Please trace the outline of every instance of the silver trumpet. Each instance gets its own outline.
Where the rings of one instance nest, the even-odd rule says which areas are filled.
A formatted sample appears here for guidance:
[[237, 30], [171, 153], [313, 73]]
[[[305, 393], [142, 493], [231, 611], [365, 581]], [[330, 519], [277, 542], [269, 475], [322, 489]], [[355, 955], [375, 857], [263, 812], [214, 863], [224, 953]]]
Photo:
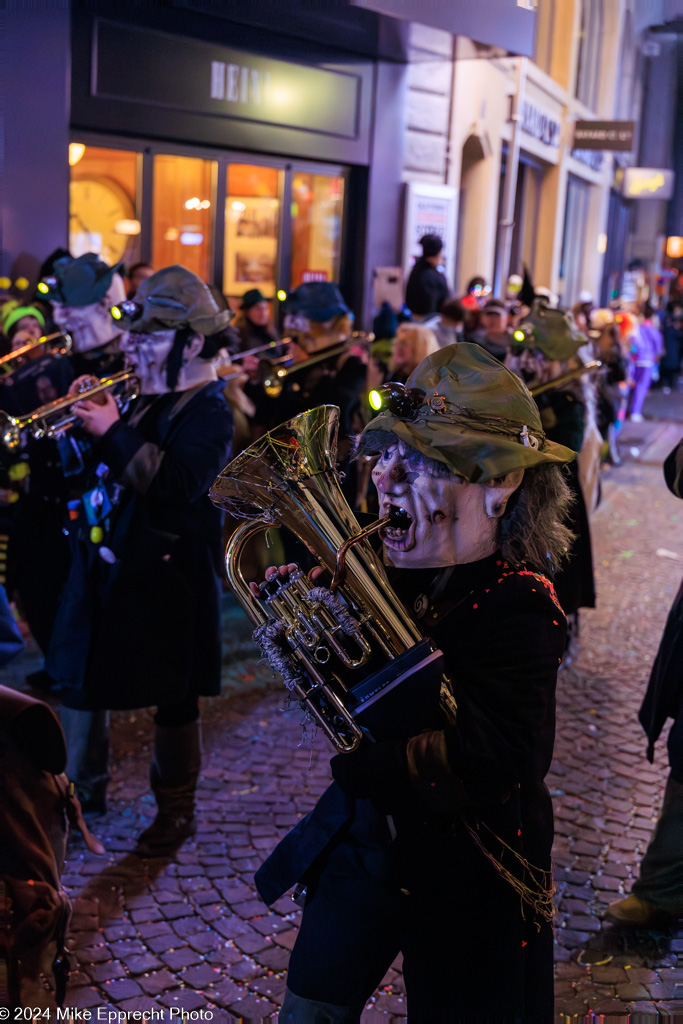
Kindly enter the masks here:
[[[254, 637], [271, 664], [282, 673], [286, 684], [340, 752], [354, 751], [365, 734], [381, 739], [412, 735], [425, 728], [440, 728], [455, 706], [444, 676], [442, 654], [431, 640], [424, 637], [389, 584], [383, 566], [367, 537], [388, 525], [397, 525], [408, 516], [401, 509], [362, 529], [344, 498], [335, 466], [339, 412], [336, 406], [323, 406], [304, 412], [265, 435], [231, 462], [215, 480], [209, 495], [216, 506], [248, 519], [232, 535], [226, 549], [227, 580], [256, 629]], [[325, 588], [300, 571], [261, 585], [259, 599], [253, 595], [239, 565], [243, 549], [254, 535], [275, 525], [285, 527], [301, 541], [333, 579]]]
[[0, 440], [9, 449], [20, 447], [26, 434], [35, 439], [46, 437], [55, 438], [60, 436], [72, 427], [79, 418], [77, 412], [72, 411], [73, 405], [84, 400], [95, 400], [106, 391], [111, 391], [121, 412], [139, 395], [139, 379], [131, 370], [122, 372], [100, 379], [94, 377], [86, 378], [77, 393], [70, 394], [40, 406], [32, 412], [20, 417], [14, 417], [0, 409]]

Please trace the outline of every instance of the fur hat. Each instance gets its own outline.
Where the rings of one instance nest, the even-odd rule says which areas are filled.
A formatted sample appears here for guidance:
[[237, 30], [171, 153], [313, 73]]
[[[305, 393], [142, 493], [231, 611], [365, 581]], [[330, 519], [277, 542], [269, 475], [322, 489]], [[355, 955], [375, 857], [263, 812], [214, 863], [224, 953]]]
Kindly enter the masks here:
[[391, 411], [391, 400], [365, 428], [363, 436], [375, 431], [390, 431], [407, 445], [438, 461], [445, 463], [457, 474], [469, 481], [481, 483], [519, 469], [530, 468], [546, 463], [563, 464], [575, 459], [574, 451], [546, 439], [537, 406], [523, 382], [497, 359], [476, 344], [460, 343], [441, 349], [423, 360], [406, 382], [407, 397], [413, 404], [412, 410]]

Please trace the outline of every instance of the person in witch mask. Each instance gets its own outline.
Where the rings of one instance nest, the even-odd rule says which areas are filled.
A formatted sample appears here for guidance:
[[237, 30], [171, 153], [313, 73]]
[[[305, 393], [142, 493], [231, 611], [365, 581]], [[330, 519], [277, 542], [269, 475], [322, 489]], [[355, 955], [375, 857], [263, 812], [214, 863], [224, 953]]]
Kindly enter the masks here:
[[[567, 467], [566, 478], [573, 496], [569, 525], [574, 537], [570, 555], [555, 581], [556, 590], [568, 622], [568, 651], [573, 654], [574, 641], [579, 637], [579, 609], [595, 607], [596, 594], [589, 513], [592, 506], [589, 497], [593, 489], [592, 482], [599, 467], [599, 454], [595, 452], [593, 419], [594, 395], [589, 375], [580, 373], [586, 363], [582, 357], [587, 339], [577, 328], [571, 314], [559, 309], [550, 309], [536, 300], [519, 333], [525, 338], [515, 342], [506, 359], [506, 365], [523, 379], [532, 392], [539, 386], [549, 388], [535, 397], [543, 427], [549, 439], [578, 451], [577, 459]], [[572, 379], [564, 379], [570, 373], [577, 374]], [[556, 386], [548, 387], [553, 381], [559, 381]]]
[[194, 795], [200, 764], [199, 695], [217, 695], [220, 685], [219, 575], [221, 518], [205, 496], [210, 483], [231, 453], [232, 418], [212, 361], [216, 353], [211, 336], [221, 333], [230, 315], [198, 277], [182, 266], [171, 266], [142, 281], [134, 302], [116, 311], [128, 333], [122, 348], [140, 380], [140, 396], [123, 419], [109, 392], [103, 405], [84, 399], [75, 407], [86, 429], [97, 440], [93, 453], [94, 472], [71, 527], [73, 563], [48, 657], [48, 669], [61, 686], [62, 718], [69, 749], [69, 773], [87, 810], [104, 813], [108, 773], [108, 710], [156, 706], [151, 782], [159, 813], [140, 838], [137, 851], [148, 856], [170, 852], [194, 831]]
[[[550, 578], [572, 539], [563, 524], [569, 495], [561, 469], [574, 452], [547, 439], [536, 407], [523, 382], [479, 346], [461, 343], [426, 357], [404, 385], [386, 384], [381, 411], [364, 429], [358, 452], [376, 458], [373, 474], [381, 514], [402, 508], [405, 525], [380, 532], [389, 580], [408, 611], [442, 651], [457, 710], [421, 732], [420, 708], [414, 708], [415, 731], [399, 740], [362, 741], [357, 750], [331, 759], [333, 782], [314, 808], [275, 849], [255, 876], [259, 892], [269, 905], [297, 882], [308, 887], [301, 926], [291, 957], [281, 1021], [358, 1022], [366, 1002], [401, 951], [410, 1021], [553, 1021], [552, 886], [550, 857], [553, 834], [552, 804], [543, 780], [552, 760], [556, 675], [564, 647], [565, 621]], [[287, 580], [293, 564], [265, 573]], [[490, 984], [491, 964], [496, 963], [496, 984]], [[408, 701], [421, 700], [417, 686]]]
[[[20, 458], [29, 460], [30, 474], [24, 476], [23, 492], [17, 505], [16, 526], [10, 546], [8, 587], [15, 591], [33, 636], [43, 653], [47, 652], [70, 562], [69, 544], [64, 532], [68, 501], [80, 493], [89, 440], [82, 431], [73, 428], [57, 440], [47, 437], [36, 440], [29, 438]], [[19, 368], [2, 390], [2, 408], [16, 416], [26, 415], [51, 400], [65, 396], [84, 375], [95, 379], [121, 370], [124, 362], [118, 346], [124, 329], [109, 316], [109, 307], [124, 297], [123, 283], [119, 273], [121, 265], [111, 267], [91, 253], [78, 257], [62, 256], [54, 262], [47, 277], [38, 284], [37, 296], [52, 303], [56, 329], [70, 331], [73, 347], [67, 358], [44, 354]], [[44, 689], [54, 684], [43, 668], [27, 677], [29, 684]]]

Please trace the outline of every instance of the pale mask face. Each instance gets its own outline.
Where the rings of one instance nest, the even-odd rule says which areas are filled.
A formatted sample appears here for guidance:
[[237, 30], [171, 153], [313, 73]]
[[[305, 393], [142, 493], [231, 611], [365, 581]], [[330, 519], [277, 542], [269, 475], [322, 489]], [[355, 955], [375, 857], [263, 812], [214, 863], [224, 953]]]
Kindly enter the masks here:
[[72, 307], [56, 302], [52, 302], [53, 318], [56, 326], [72, 334], [74, 349], [77, 353], [83, 353], [103, 347], [123, 337], [123, 329], [111, 318], [110, 308], [124, 300], [125, 293], [120, 275], [114, 275], [107, 293], [99, 302], [79, 307]]
[[[140, 390], [142, 395], [156, 395], [170, 393], [166, 377], [168, 360], [172, 350], [176, 333], [173, 329], [146, 334], [142, 333], [130, 333], [120, 349], [125, 352], [127, 363], [140, 378]], [[204, 337], [195, 334], [190, 343], [183, 351], [183, 360], [174, 391], [182, 392], [202, 383], [215, 379], [215, 369], [210, 361], [196, 358], [204, 346]]]
[[457, 476], [444, 464], [443, 473], [418, 453], [398, 441], [382, 451], [371, 475], [378, 492], [381, 516], [389, 513], [392, 507], [404, 509], [412, 519], [407, 530], [384, 529], [380, 535], [384, 545], [385, 561], [392, 566], [411, 569], [449, 566], [476, 561], [494, 553], [497, 547], [500, 518], [504, 513], [507, 500], [521, 482], [523, 469], [500, 480], [484, 484], [472, 484]]

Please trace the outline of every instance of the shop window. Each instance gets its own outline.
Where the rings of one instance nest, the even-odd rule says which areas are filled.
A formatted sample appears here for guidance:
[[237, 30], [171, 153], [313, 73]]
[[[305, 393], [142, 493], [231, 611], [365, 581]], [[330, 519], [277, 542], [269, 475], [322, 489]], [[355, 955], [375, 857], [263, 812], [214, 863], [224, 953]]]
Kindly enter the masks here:
[[524, 268], [528, 267], [533, 272], [535, 264], [535, 256], [542, 175], [542, 168], [520, 156], [515, 199], [514, 227], [512, 237], [510, 260], [510, 273], [523, 274]]
[[76, 257], [93, 251], [111, 266], [119, 262], [132, 263], [140, 258], [140, 223], [137, 210], [137, 185], [140, 154], [132, 151], [94, 147], [73, 141], [69, 147], [70, 183], [69, 251]]
[[576, 86], [575, 94], [578, 99], [595, 111], [597, 105], [601, 47], [604, 27], [603, 8], [602, 0], [581, 0], [581, 19]]
[[158, 155], [154, 157], [152, 263], [156, 269], [180, 263], [205, 281], [210, 279], [212, 206], [214, 190], [213, 185], [215, 165], [213, 161], [170, 155]]
[[341, 250], [341, 232], [344, 191], [344, 177], [297, 172], [293, 175], [291, 208], [292, 218], [292, 255], [290, 288], [295, 288], [305, 281], [338, 281]]
[[280, 229], [281, 191], [282, 172], [274, 168], [256, 165], [232, 164], [227, 169], [225, 212], [225, 238], [223, 291], [233, 305], [248, 290], [258, 288], [266, 298], [274, 298], [278, 273], [278, 242]]
[[581, 276], [584, 254], [586, 225], [588, 213], [589, 191], [590, 185], [570, 175], [568, 180], [560, 272], [562, 287], [562, 304], [568, 308], [577, 301], [581, 286]]

